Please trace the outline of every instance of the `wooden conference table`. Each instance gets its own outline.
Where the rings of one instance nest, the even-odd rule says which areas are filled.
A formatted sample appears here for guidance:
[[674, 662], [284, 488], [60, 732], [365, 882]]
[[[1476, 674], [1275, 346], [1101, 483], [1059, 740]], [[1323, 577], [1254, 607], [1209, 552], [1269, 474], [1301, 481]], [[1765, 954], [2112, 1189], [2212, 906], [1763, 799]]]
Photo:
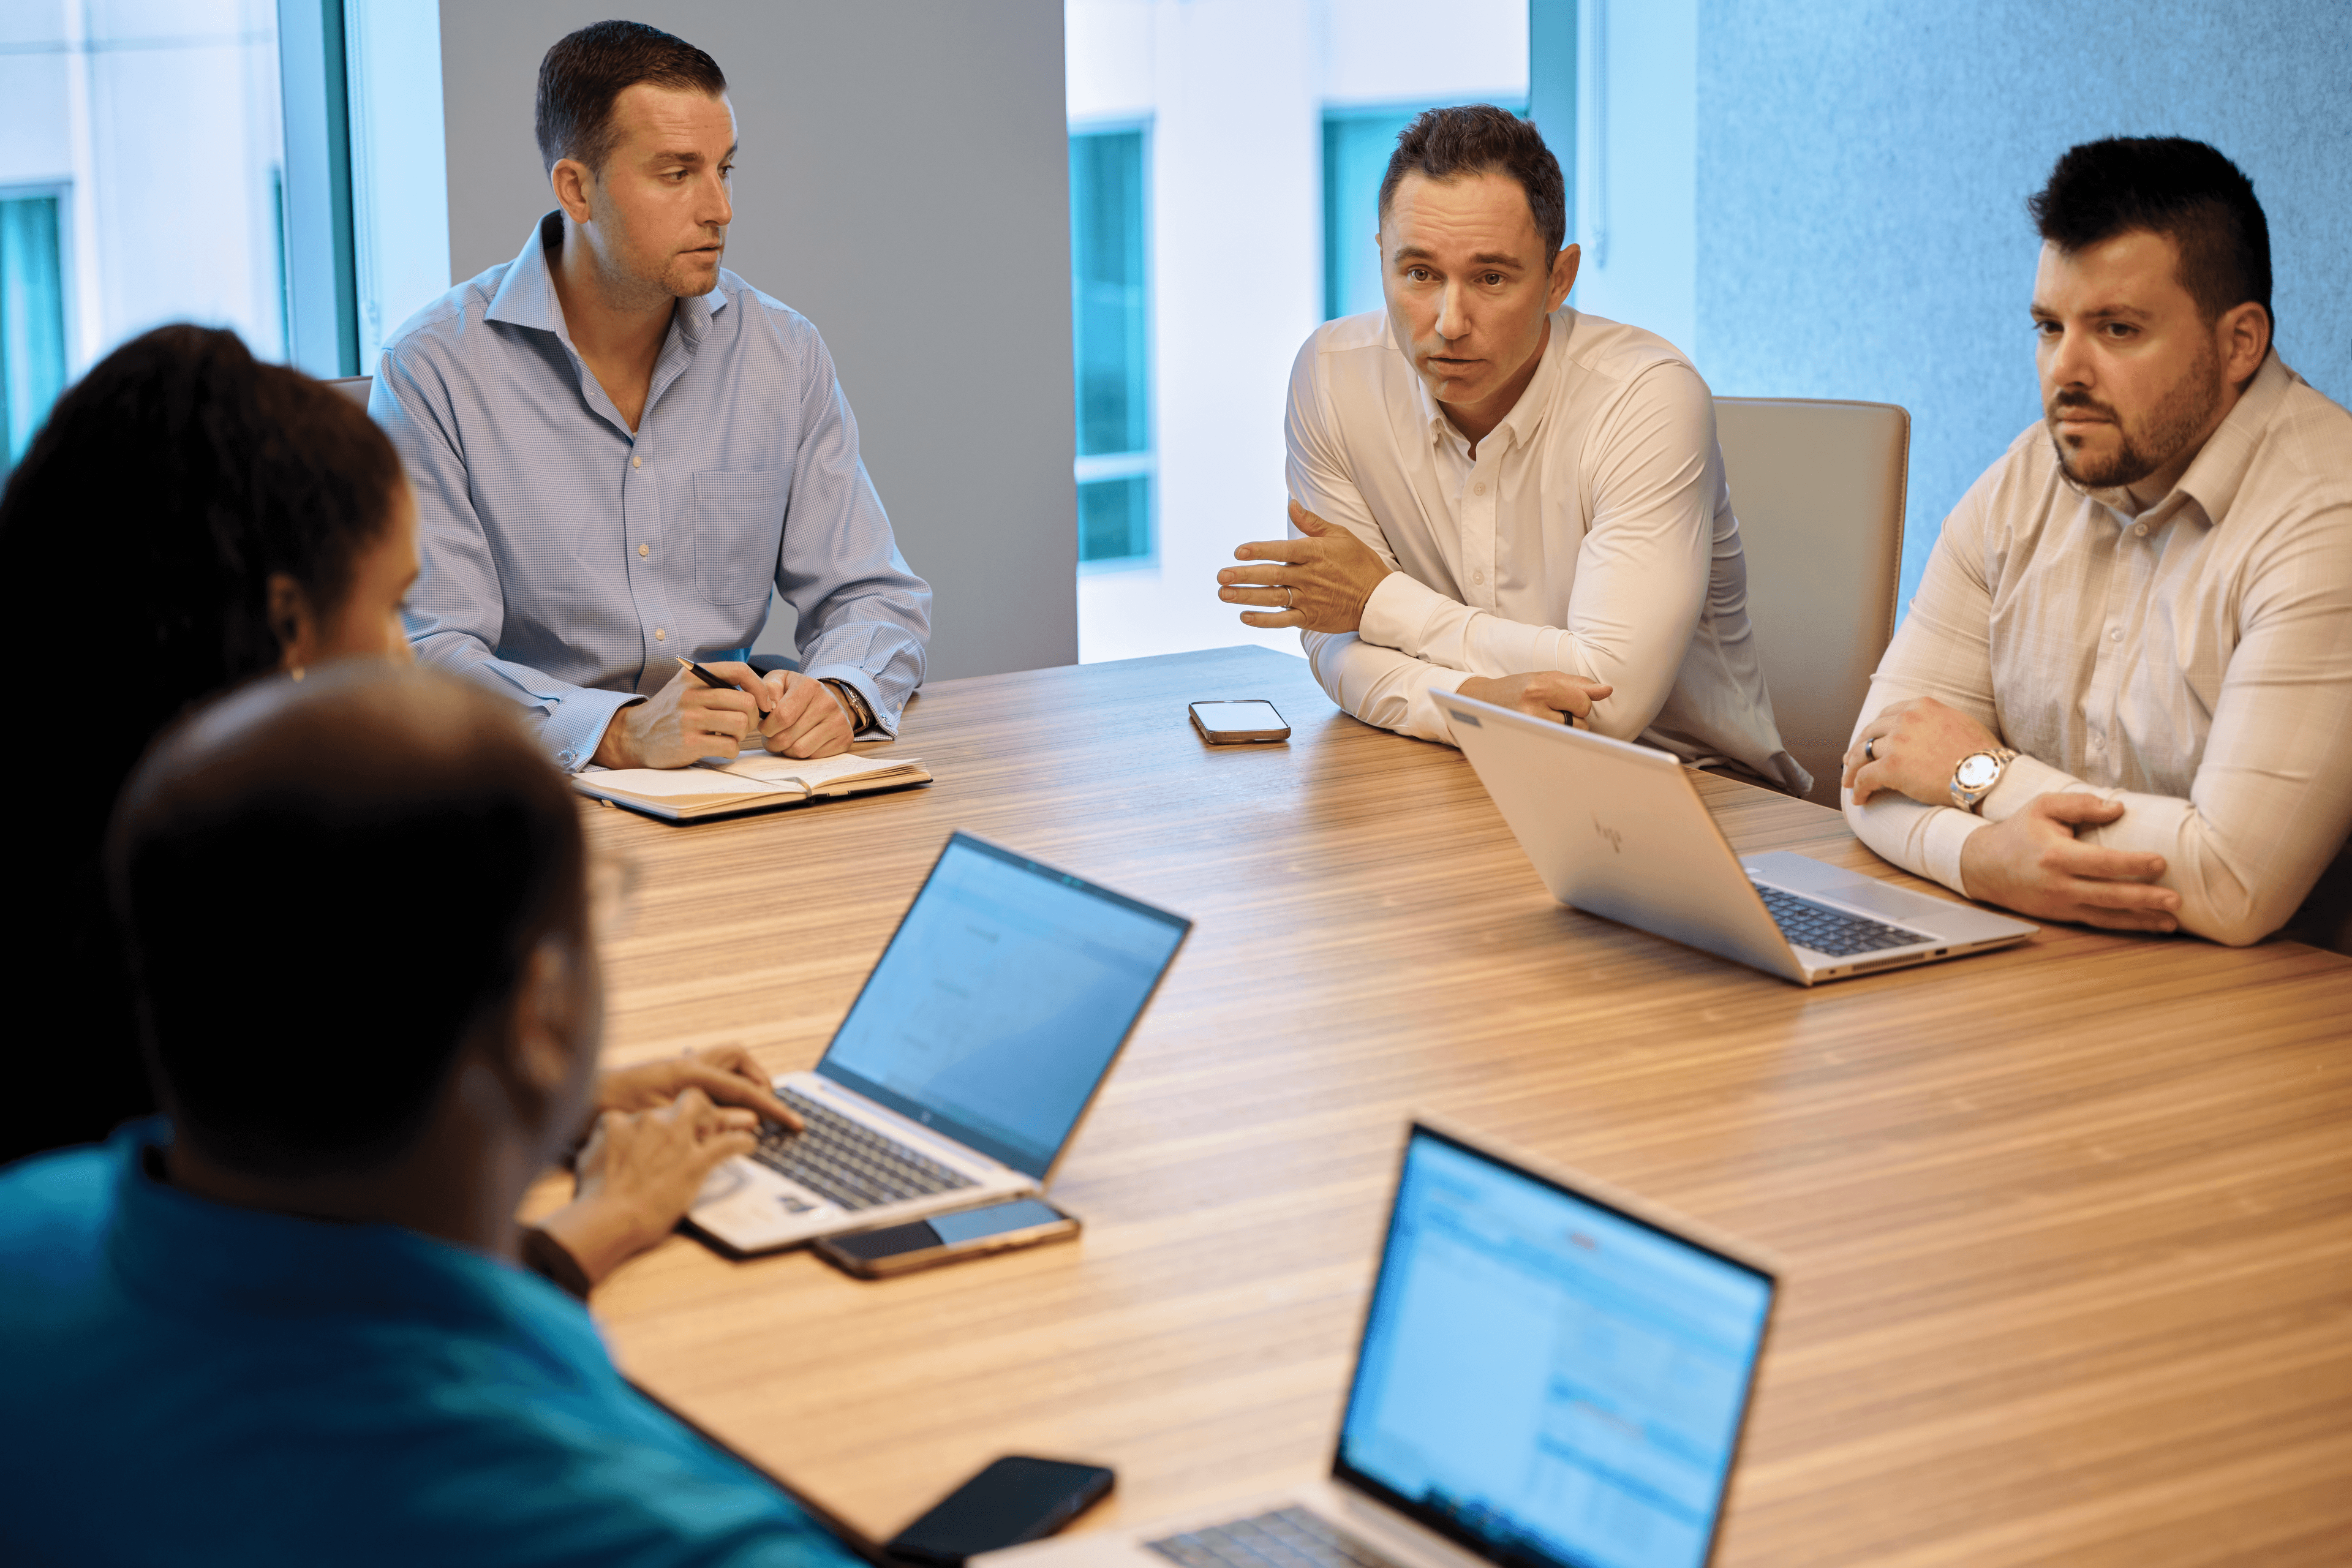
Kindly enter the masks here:
[[[997, 1454], [1033, 1453], [1114, 1464], [1118, 1490], [1082, 1528], [1225, 1500], [1318, 1475], [1328, 1460], [1407, 1113], [1421, 1108], [1625, 1185], [1778, 1252], [1787, 1280], [1722, 1546], [1726, 1564], [2344, 1563], [2352, 1537], [2352, 962], [2287, 942], [2248, 949], [2052, 928], [2023, 949], [1806, 990], [1553, 904], [1460, 755], [1339, 716], [1294, 657], [1243, 648], [938, 683], [915, 702], [898, 747], [937, 773], [931, 789], [684, 828], [591, 810], [593, 836], [638, 860], [642, 890], [611, 958], [610, 1061], [740, 1041], [775, 1071], [814, 1063], [949, 831], [959, 826], [1195, 918], [1198, 925], [1064, 1166], [1054, 1195], [1086, 1220], [1083, 1240], [880, 1283], [854, 1282], [803, 1252], [731, 1263], [681, 1237], [616, 1274], [594, 1301], [624, 1368], [657, 1396], [877, 1540]], [[1793, 847], [1897, 879], [1826, 809], [1701, 776], [1738, 848]], [[1287, 746], [1206, 748], [1185, 721], [1188, 700], [1264, 697], [1295, 726]]]

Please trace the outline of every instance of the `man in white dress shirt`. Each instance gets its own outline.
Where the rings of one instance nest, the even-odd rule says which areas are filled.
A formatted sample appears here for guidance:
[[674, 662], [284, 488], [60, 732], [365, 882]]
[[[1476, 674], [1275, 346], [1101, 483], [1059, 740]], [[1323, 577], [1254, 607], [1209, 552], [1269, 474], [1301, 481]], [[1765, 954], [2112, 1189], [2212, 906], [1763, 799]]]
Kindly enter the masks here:
[[[2032, 301], [2044, 413], [1979, 479], [1948, 518], [1910, 610], [1874, 677], [1843, 766], [1850, 823], [1881, 856], [1969, 896], [2040, 917], [2252, 943], [2290, 921], [2352, 831], [2352, 415], [2303, 382], [2272, 352], [2271, 267], [2265, 218], [2244, 174], [2212, 147], [2174, 137], [2095, 142], [2069, 150], [2029, 206], [2043, 239]], [[2297, 934], [2342, 945], [2345, 860], [2296, 922]]]
[[1381, 188], [1379, 235], [1386, 310], [1326, 323], [1305, 344], [1294, 368], [1286, 422], [1291, 519], [1305, 538], [1244, 543], [1219, 581], [1249, 626], [1298, 628], [1319, 681], [1343, 709], [1364, 721], [1431, 740], [1451, 741], [1446, 721], [1428, 694], [1441, 689], [1664, 748], [1693, 763], [1721, 764], [1800, 795], [1811, 782], [1781, 745], [1747, 616], [1745, 566], [1705, 382], [1675, 347], [1653, 333], [1566, 309], [1580, 251], [1565, 241], [1564, 181], [1534, 125], [1484, 105], [1428, 110], [1402, 134]]

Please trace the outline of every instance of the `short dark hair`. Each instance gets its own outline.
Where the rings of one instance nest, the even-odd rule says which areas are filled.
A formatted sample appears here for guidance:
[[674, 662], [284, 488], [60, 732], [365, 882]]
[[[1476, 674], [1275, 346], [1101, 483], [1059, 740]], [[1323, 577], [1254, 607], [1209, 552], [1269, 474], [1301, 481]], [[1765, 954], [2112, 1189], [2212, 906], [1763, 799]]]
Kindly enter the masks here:
[[717, 96], [726, 92], [727, 82], [716, 61], [703, 50], [670, 34], [639, 23], [610, 19], [581, 28], [558, 40], [543, 57], [538, 76], [535, 112], [536, 139], [545, 167], [551, 171], [559, 160], [572, 157], [600, 174], [615, 140], [612, 121], [614, 105], [623, 91], [639, 83]]
[[2242, 302], [2253, 301], [2272, 316], [2272, 263], [2265, 216], [2247, 175], [2227, 157], [2205, 142], [2179, 137], [2109, 138], [2074, 146], [2059, 158], [2045, 185], [2025, 204], [2042, 239], [2074, 253], [2131, 230], [2149, 231], [2171, 238], [2178, 251], [2178, 278], [2210, 323]]
[[512, 704], [440, 674], [379, 660], [350, 660], [249, 686], [192, 715], [158, 742], [127, 783], [109, 834], [107, 876], [139, 993], [144, 1047], [177, 1135], [229, 1169], [278, 1177], [377, 1168], [410, 1146], [433, 1112], [460, 1048], [512, 998], [534, 951], [551, 933], [585, 939], [585, 853], [575, 796], [520, 725]]
[[1431, 109], [1421, 113], [1400, 134], [1379, 190], [1378, 213], [1384, 223], [1395, 190], [1408, 173], [1418, 172], [1430, 180], [1441, 182], [1493, 172], [1517, 180], [1527, 196], [1536, 226], [1546, 245], [1546, 261], [1565, 246], [1567, 232], [1565, 183], [1559, 163], [1533, 123], [1489, 103]]

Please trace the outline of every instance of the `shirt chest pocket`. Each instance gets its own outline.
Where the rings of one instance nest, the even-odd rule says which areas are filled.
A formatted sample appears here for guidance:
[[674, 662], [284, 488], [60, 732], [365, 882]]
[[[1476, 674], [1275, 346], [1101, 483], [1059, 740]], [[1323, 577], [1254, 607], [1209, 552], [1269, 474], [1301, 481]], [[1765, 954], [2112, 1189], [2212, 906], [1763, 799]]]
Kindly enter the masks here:
[[787, 484], [786, 476], [773, 472], [698, 472], [692, 477], [692, 532], [697, 588], [713, 605], [734, 606], [765, 601], [777, 574]]

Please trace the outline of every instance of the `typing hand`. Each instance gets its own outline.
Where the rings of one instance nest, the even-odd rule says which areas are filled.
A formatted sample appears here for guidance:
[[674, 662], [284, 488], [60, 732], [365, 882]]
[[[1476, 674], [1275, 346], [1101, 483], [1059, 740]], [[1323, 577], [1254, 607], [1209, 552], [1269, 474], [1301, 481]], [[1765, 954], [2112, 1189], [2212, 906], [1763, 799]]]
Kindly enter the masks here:
[[1338, 633], [1357, 631], [1368, 597], [1392, 569], [1352, 533], [1309, 512], [1294, 499], [1287, 509], [1291, 522], [1308, 537], [1250, 542], [1235, 548], [1235, 559], [1265, 564], [1223, 569], [1218, 574], [1221, 599], [1230, 603], [1274, 607], [1269, 611], [1243, 613], [1243, 624], [1265, 628], [1300, 627], [1318, 632]]
[[1612, 686], [1557, 671], [1540, 671], [1497, 678], [1476, 678], [1465, 681], [1456, 690], [1460, 696], [1508, 708], [1543, 719], [1585, 729], [1594, 703], [1612, 695]]
[[854, 737], [853, 722], [838, 697], [821, 680], [799, 672], [777, 670], [765, 677], [762, 700], [769, 709], [768, 717], [759, 724], [760, 739], [770, 752], [806, 760], [836, 755], [847, 751]]
[[1960, 859], [1966, 895], [2032, 916], [2115, 929], [2169, 932], [2178, 929], [2179, 893], [2153, 883], [2165, 873], [2166, 860], [2155, 853], [2113, 849], [2082, 843], [2074, 836], [2078, 826], [2109, 824], [2123, 816], [2123, 805], [2084, 793], [2038, 795], [2013, 817], [1973, 831], [1965, 841]]
[[716, 1104], [744, 1109], [798, 1131], [801, 1119], [772, 1094], [770, 1078], [744, 1047], [729, 1044], [637, 1066], [600, 1072], [592, 1102], [595, 1110], [638, 1111], [665, 1106], [688, 1089], [698, 1089]]
[[1887, 790], [1929, 805], [1951, 805], [1950, 784], [1958, 762], [1971, 753], [2000, 748], [2000, 739], [1980, 723], [1933, 698], [1921, 697], [1891, 704], [1866, 724], [1843, 759], [1842, 784], [1859, 805], [1879, 790]]
[[[675, 677], [649, 700], [617, 710], [592, 758], [606, 767], [682, 767], [704, 756], [735, 757], [744, 738], [759, 731], [761, 701], [751, 691], [713, 689], [679, 667]], [[717, 676], [759, 690], [760, 677], [741, 663], [720, 662], [706, 666]]]
[[571, 1254], [593, 1285], [601, 1282], [627, 1258], [656, 1245], [676, 1227], [714, 1169], [726, 1159], [753, 1152], [759, 1116], [751, 1110], [716, 1106], [699, 1088], [688, 1088], [667, 1105], [637, 1111], [605, 1110], [574, 1163], [579, 1184], [573, 1201], [541, 1222], [541, 1227]]

